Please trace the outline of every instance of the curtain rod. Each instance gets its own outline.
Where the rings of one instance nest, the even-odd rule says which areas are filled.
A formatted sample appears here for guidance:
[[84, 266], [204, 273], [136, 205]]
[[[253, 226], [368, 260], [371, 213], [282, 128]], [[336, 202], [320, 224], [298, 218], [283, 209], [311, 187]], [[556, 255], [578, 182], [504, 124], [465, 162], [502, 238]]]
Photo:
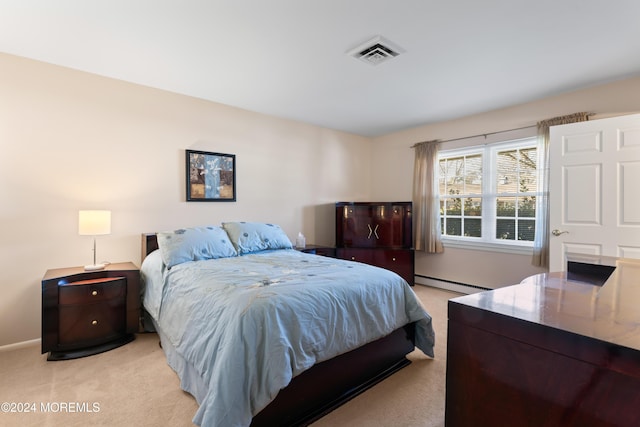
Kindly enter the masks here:
[[[537, 125], [530, 125], [528, 126], [524, 126], [522, 127], [505, 130], [486, 133], [468, 136], [464, 137], [454, 138], [451, 139], [438, 141], [440, 143], [450, 142], [468, 139], [480, 137], [485, 137], [492, 135], [509, 132], [526, 129], [534, 127], [537, 127]], [[416, 143], [409, 148], [414, 148], [421, 143]]]
[[[458, 138], [454, 138], [446, 140], [438, 141], [440, 143], [450, 142], [468, 139], [480, 137], [485, 137], [492, 135], [509, 132], [521, 130], [530, 128], [537, 127], [537, 123], [533, 125], [531, 125], [505, 130], [492, 132], [463, 137]], [[596, 114], [597, 113], [587, 113], [587, 119]], [[416, 143], [409, 148], [414, 148], [421, 143]]]

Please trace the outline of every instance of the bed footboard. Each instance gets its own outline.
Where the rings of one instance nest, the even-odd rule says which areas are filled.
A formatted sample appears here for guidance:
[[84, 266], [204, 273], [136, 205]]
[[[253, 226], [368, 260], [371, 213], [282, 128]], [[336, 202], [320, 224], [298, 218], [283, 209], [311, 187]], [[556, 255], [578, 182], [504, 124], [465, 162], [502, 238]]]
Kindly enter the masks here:
[[415, 323], [410, 323], [383, 338], [314, 366], [293, 379], [287, 387], [281, 390], [276, 399], [254, 417], [251, 426], [303, 426], [311, 423], [384, 379], [410, 363], [405, 356], [414, 349]]

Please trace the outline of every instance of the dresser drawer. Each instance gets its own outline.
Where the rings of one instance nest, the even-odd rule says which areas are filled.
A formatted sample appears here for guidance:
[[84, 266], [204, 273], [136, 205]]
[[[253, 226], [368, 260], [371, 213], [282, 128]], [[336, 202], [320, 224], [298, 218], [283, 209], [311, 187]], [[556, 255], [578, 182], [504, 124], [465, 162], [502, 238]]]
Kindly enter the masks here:
[[108, 278], [103, 278], [73, 282], [68, 283], [63, 285], [59, 285], [59, 305], [89, 304], [96, 303], [113, 299], [125, 301], [127, 283], [125, 277], [112, 277]]
[[414, 285], [414, 251], [409, 249], [400, 249], [394, 250], [388, 249], [390, 250], [380, 250], [376, 252], [375, 260], [377, 265], [395, 272], [408, 282], [410, 285]]
[[376, 251], [375, 249], [361, 248], [338, 248], [336, 251], [338, 258], [375, 265], [375, 255]]
[[124, 301], [112, 300], [107, 302], [83, 305], [68, 305], [59, 307], [59, 345], [60, 349], [95, 345], [105, 342], [125, 333], [126, 325], [124, 313], [125, 309]]
[[377, 249], [355, 248], [337, 248], [336, 252], [338, 258], [356, 261], [384, 268], [392, 271], [396, 273], [406, 280], [410, 285], [414, 285], [414, 251], [411, 249]]
[[393, 270], [398, 267], [402, 265], [409, 265], [413, 263], [414, 252], [411, 250], [406, 250], [400, 249], [396, 250], [390, 249], [388, 250], [380, 250], [376, 251], [375, 256], [376, 263], [383, 266], [388, 269]]

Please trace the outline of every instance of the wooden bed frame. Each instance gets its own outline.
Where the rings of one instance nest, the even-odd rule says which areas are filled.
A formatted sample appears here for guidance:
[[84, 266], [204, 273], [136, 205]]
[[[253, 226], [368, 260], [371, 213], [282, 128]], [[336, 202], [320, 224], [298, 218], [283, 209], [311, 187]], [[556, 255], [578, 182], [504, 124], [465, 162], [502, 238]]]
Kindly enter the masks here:
[[[281, 390], [272, 402], [253, 418], [251, 426], [304, 426], [309, 424], [411, 363], [405, 356], [415, 349], [415, 323], [410, 323], [398, 329], [387, 336], [344, 354], [318, 364], [294, 378], [288, 386]], [[142, 260], [158, 246], [155, 233], [144, 233], [142, 237]]]

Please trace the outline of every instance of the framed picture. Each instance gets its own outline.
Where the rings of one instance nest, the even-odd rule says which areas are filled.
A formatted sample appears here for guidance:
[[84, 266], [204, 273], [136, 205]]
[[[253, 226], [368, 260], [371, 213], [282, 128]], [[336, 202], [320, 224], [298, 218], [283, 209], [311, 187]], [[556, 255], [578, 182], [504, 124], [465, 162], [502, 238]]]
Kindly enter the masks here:
[[187, 187], [186, 189], [187, 201], [236, 201], [235, 168], [235, 155], [191, 150], [186, 150], [186, 177]]

